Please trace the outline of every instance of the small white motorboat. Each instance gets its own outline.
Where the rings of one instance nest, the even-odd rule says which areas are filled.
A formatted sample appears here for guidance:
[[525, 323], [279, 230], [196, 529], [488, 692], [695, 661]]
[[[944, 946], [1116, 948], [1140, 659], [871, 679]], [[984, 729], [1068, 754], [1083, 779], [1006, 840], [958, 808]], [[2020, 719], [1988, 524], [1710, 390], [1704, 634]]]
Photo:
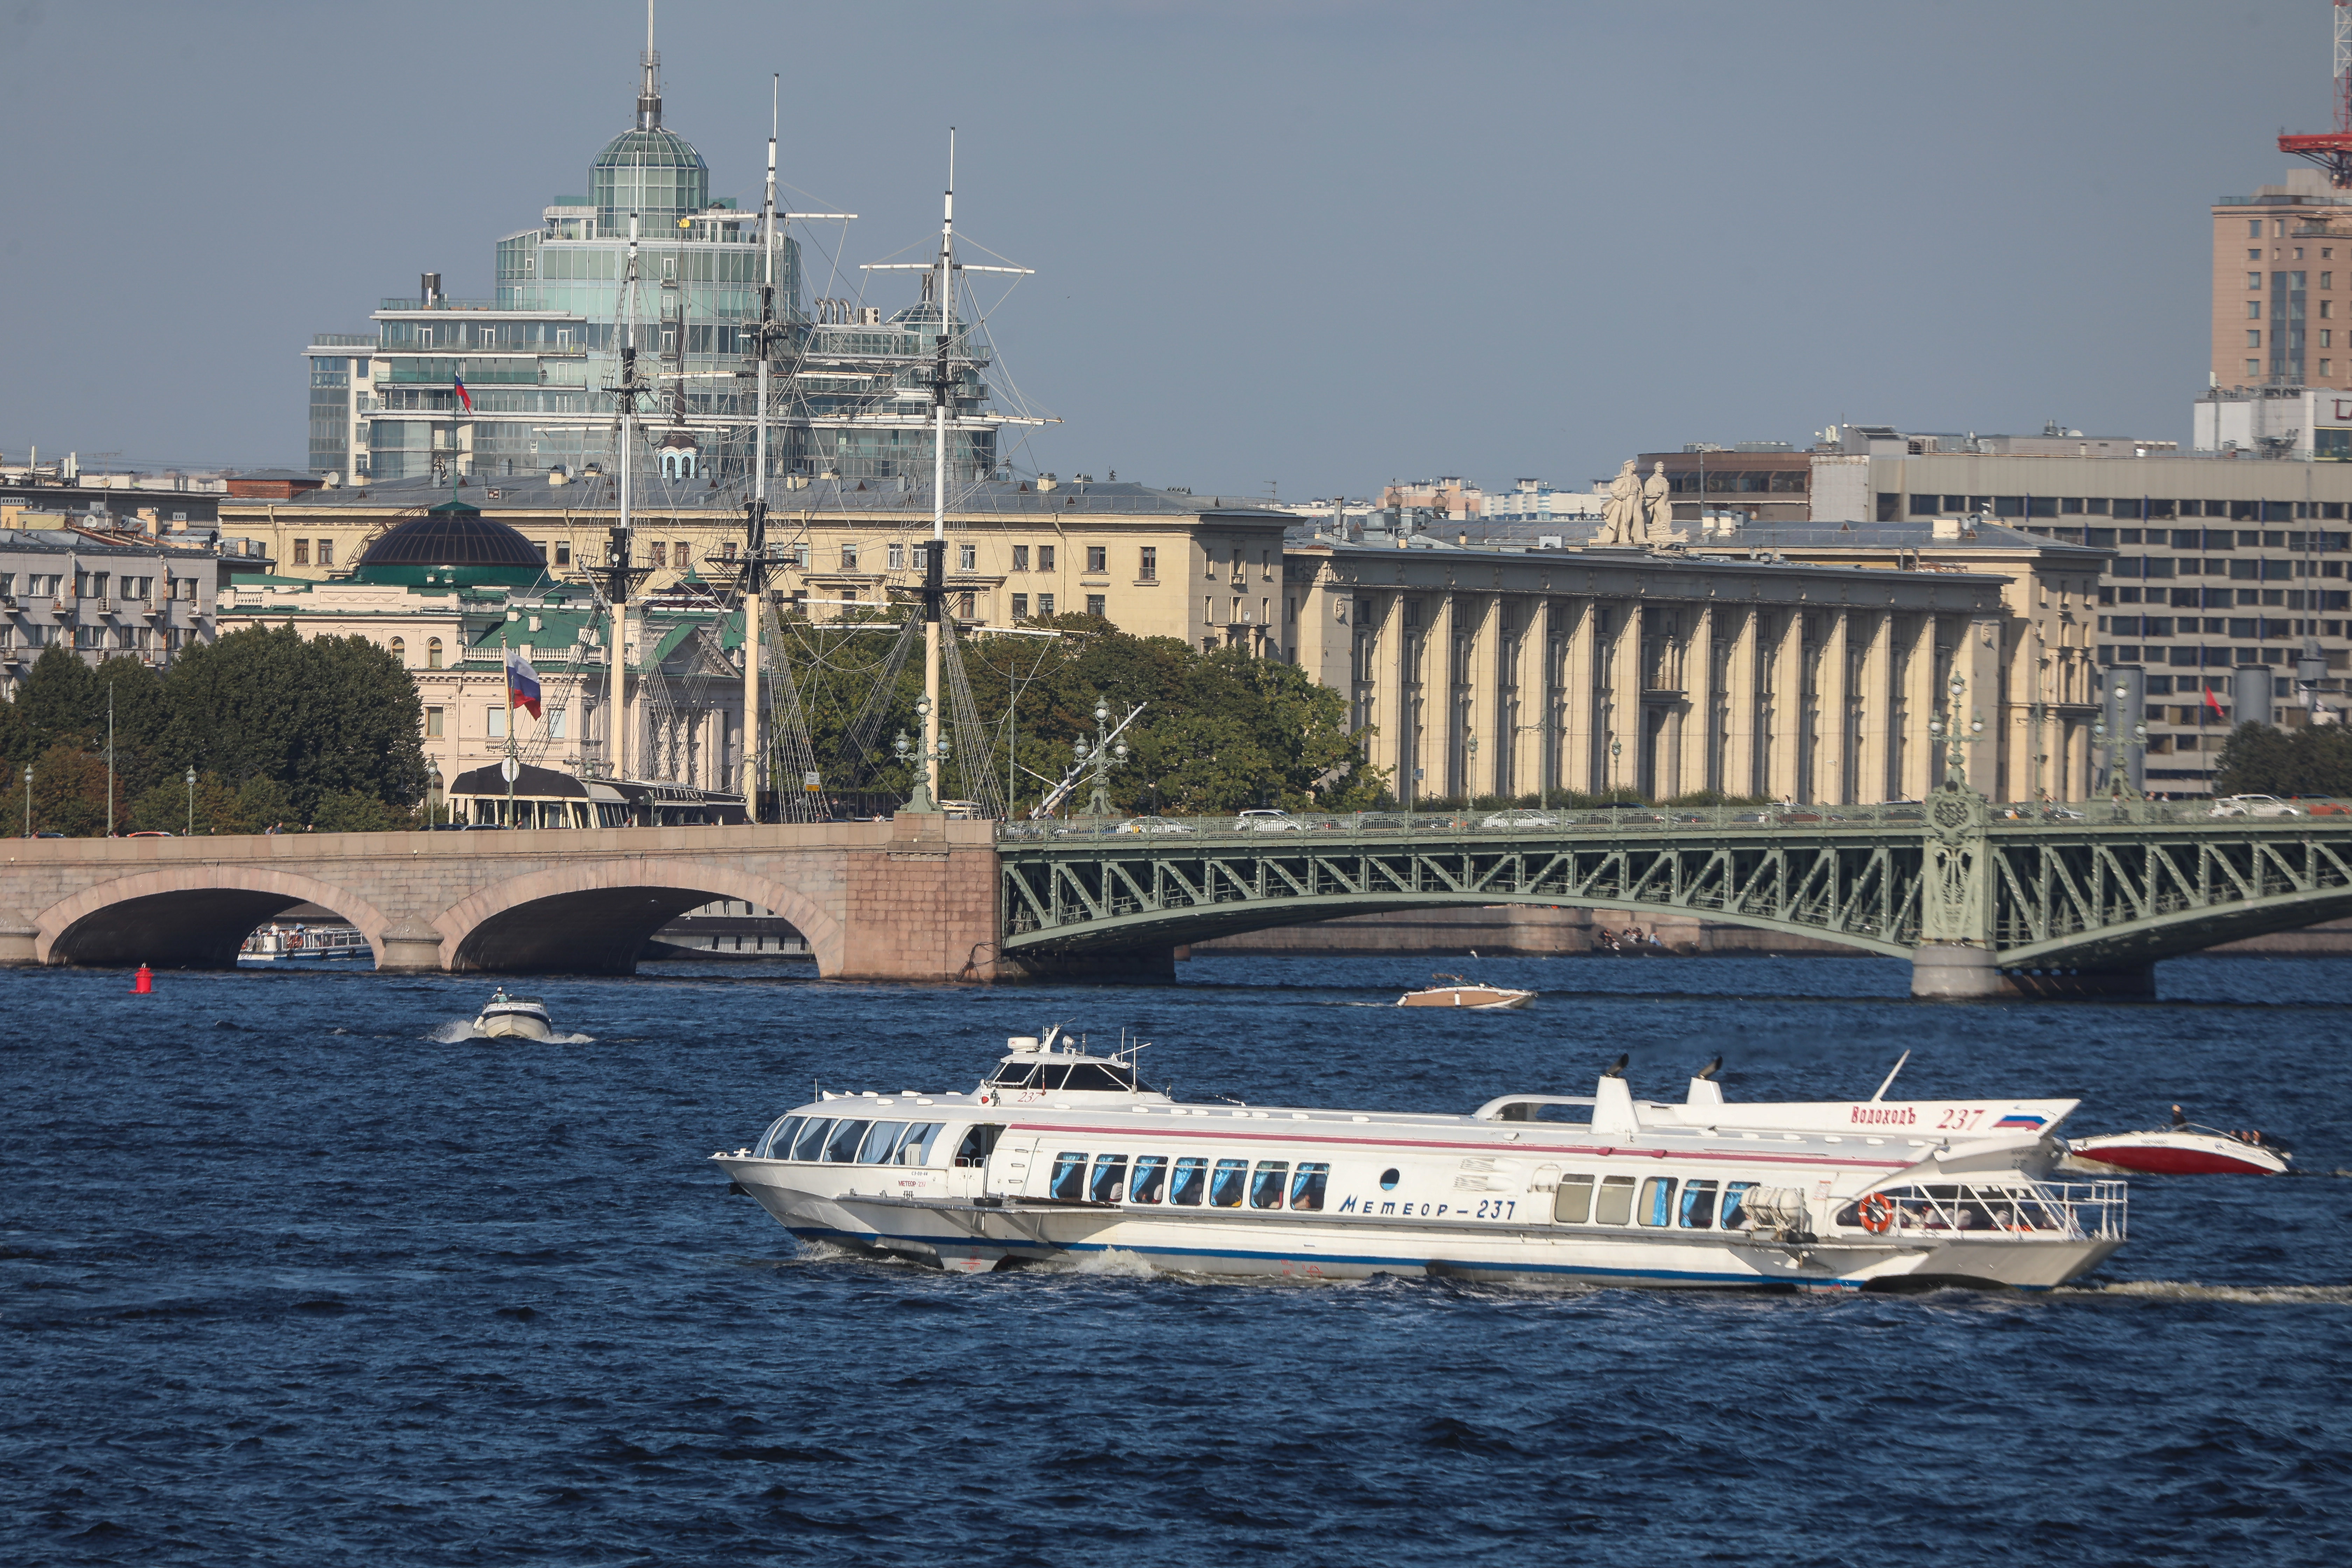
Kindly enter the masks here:
[[474, 1023], [473, 1031], [478, 1037], [512, 1037], [537, 1040], [550, 1039], [553, 1030], [544, 1004], [536, 998], [510, 996], [501, 987], [497, 989]]
[[2182, 1122], [2162, 1129], [2068, 1139], [2062, 1168], [2099, 1174], [2118, 1169], [2150, 1174], [2285, 1174], [2291, 1171], [2292, 1151], [2268, 1140], [2258, 1131], [2226, 1131]]
[[1439, 973], [1432, 977], [1441, 984], [1404, 994], [1396, 1005], [1408, 1007], [1459, 1007], [1475, 1010], [1497, 1010], [1525, 1007], [1537, 996], [1537, 992], [1472, 984], [1459, 975]]

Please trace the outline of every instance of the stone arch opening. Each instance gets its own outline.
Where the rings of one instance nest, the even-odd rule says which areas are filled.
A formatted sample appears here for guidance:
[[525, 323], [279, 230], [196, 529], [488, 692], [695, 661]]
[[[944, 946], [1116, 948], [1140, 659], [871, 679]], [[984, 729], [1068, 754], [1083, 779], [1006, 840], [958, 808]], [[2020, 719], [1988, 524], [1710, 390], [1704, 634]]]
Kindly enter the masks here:
[[247, 934], [276, 917], [308, 903], [329, 910], [355, 926], [379, 958], [386, 921], [371, 904], [337, 887], [296, 874], [259, 868], [215, 866], [147, 872], [97, 885], [37, 917], [37, 958], [48, 964], [106, 967], [146, 963], [158, 968], [232, 968]]
[[528, 875], [482, 891], [460, 903], [436, 922], [444, 934], [450, 972], [632, 973], [647, 940], [682, 913], [721, 899], [737, 899], [772, 910], [802, 934], [823, 975], [840, 972], [844, 942], [837, 923], [805, 896], [768, 878], [720, 867], [617, 861], [568, 866]]

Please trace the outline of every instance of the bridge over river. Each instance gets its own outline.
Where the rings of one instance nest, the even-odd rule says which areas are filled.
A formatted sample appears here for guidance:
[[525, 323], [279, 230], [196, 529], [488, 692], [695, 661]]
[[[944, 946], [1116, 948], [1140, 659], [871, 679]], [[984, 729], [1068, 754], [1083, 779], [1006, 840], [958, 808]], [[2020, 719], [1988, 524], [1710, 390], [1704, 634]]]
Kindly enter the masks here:
[[2352, 915], [2352, 816], [2215, 818], [2205, 805], [2133, 802], [2017, 817], [1969, 789], [1943, 789], [1923, 804], [1769, 808], [1635, 808], [1462, 816], [1302, 816], [1265, 827], [1213, 820], [992, 825], [906, 814], [890, 822], [786, 826], [289, 835], [269, 837], [11, 840], [0, 876], [0, 963], [226, 966], [253, 926], [302, 901], [334, 910], [359, 928], [386, 972], [630, 972], [646, 939], [681, 911], [722, 897], [765, 906], [800, 929], [824, 976], [937, 982], [1169, 973], [1176, 947], [1213, 936], [1381, 910], [1512, 903], [1656, 911], [1801, 934], [1913, 961], [1916, 995], [2147, 994], [2158, 960], [2235, 939]]

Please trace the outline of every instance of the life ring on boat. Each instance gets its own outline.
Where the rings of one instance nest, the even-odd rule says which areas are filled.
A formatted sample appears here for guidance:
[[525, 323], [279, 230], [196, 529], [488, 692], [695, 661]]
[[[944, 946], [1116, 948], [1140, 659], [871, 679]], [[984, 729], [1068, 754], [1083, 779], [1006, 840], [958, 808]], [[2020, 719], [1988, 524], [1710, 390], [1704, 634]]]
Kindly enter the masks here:
[[1894, 1205], [1884, 1194], [1873, 1194], [1863, 1198], [1857, 1206], [1858, 1218], [1864, 1229], [1874, 1235], [1885, 1235], [1893, 1228], [1895, 1222]]

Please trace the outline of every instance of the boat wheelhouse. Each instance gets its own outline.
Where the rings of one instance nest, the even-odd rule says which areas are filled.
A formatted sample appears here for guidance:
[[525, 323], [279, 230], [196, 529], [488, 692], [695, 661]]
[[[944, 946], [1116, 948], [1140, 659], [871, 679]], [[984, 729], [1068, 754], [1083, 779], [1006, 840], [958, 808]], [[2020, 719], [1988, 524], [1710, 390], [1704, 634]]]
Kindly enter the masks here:
[[2050, 1288], [2092, 1269], [2125, 1240], [2126, 1194], [2122, 1182], [2059, 1184], [2045, 1179], [2062, 1152], [2053, 1131], [2075, 1100], [1731, 1102], [1704, 1072], [1679, 1103], [1636, 1101], [1614, 1068], [1591, 1096], [1508, 1095], [1464, 1116], [1179, 1102], [1140, 1083], [1132, 1051], [1098, 1057], [1048, 1036], [1013, 1038], [994, 1072], [970, 1092], [827, 1093], [777, 1118], [755, 1144], [711, 1157], [793, 1236], [977, 1271], [1089, 1253], [1126, 1253], [1160, 1268], [1216, 1274], [1355, 1279], [1385, 1273], [1619, 1285], [1846, 1289], [1929, 1282]]

